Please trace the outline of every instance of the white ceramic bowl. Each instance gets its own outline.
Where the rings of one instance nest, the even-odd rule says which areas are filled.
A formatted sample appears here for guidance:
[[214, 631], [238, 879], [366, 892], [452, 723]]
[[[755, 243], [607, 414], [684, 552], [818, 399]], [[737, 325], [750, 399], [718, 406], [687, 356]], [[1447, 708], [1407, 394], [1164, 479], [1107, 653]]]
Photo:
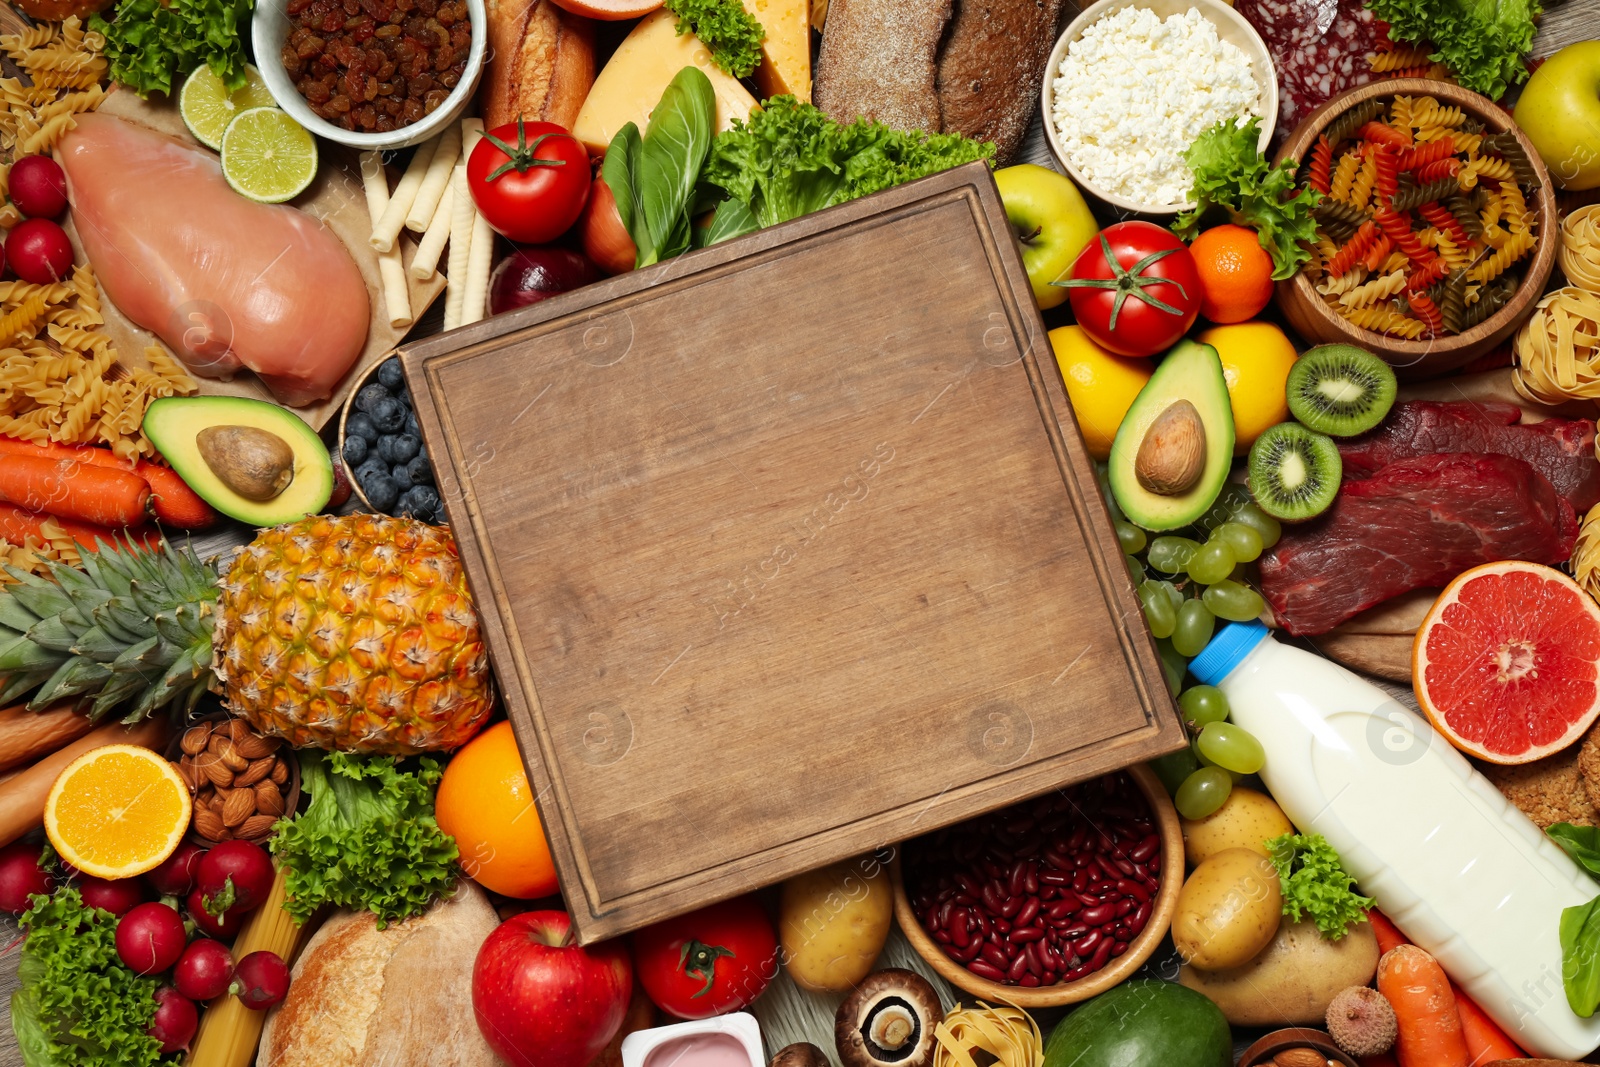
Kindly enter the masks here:
[[442, 105], [415, 123], [384, 133], [363, 133], [348, 131], [315, 115], [281, 64], [281, 48], [291, 28], [285, 0], [257, 0], [252, 21], [252, 39], [258, 68], [275, 102], [306, 129], [320, 138], [361, 150], [389, 150], [417, 144], [431, 138], [459, 116], [472, 99], [481, 75], [487, 52], [487, 17], [485, 0], [467, 0], [471, 30], [470, 53], [462, 79]]
[[1083, 10], [1069, 25], [1058, 40], [1050, 56], [1041, 91], [1042, 120], [1051, 153], [1081, 190], [1123, 211], [1151, 215], [1175, 214], [1191, 205], [1185, 203], [1167, 204], [1140, 203], [1108, 192], [1086, 178], [1073, 164], [1060, 145], [1054, 119], [1055, 101], [1054, 84], [1068, 49], [1091, 25], [1130, 6], [1150, 10], [1163, 19], [1195, 8], [1216, 27], [1219, 37], [1239, 47], [1250, 60], [1254, 79], [1261, 91], [1262, 119], [1259, 147], [1265, 153], [1275, 126], [1278, 109], [1278, 92], [1274, 68], [1264, 41], [1242, 16], [1222, 0], [1098, 0]]

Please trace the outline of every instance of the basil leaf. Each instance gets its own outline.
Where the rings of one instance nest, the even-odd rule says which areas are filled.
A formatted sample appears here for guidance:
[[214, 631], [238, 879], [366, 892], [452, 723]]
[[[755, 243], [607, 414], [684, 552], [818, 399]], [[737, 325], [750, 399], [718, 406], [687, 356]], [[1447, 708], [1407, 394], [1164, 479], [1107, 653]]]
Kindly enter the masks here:
[[640, 135], [636, 125], [629, 121], [616, 134], [608, 147], [602, 163], [601, 177], [612, 192], [621, 223], [633, 239], [637, 250], [642, 247], [641, 238], [644, 232], [639, 216], [636, 180], [638, 158], [640, 150]]
[[753, 232], [761, 228], [761, 224], [744, 201], [737, 199], [728, 199], [718, 206], [705, 240], [705, 244], [709, 245]]
[[634, 175], [638, 197], [637, 211], [642, 215], [647, 240], [636, 239], [639, 268], [683, 252], [689, 245], [688, 207], [701, 169], [709, 152], [715, 114], [715, 96], [709, 80], [699, 68], [685, 66], [673, 79], [652, 114], [649, 127], [643, 138]]
[[1556, 823], [1547, 828], [1546, 833], [1592, 876], [1600, 881], [1600, 828], [1575, 826], [1569, 823]]
[[1559, 935], [1562, 952], [1562, 972], [1564, 989], [1570, 1008], [1580, 1016], [1588, 1019], [1600, 1004], [1600, 896], [1586, 904], [1563, 909], [1560, 920]]

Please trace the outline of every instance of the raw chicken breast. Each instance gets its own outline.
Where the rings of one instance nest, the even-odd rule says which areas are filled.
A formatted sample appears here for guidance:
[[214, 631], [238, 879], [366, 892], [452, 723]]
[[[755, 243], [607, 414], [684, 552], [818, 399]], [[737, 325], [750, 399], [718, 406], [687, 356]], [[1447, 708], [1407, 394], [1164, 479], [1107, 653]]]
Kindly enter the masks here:
[[280, 402], [299, 407], [328, 397], [365, 346], [371, 312], [368, 288], [345, 246], [324, 224], [293, 207], [252, 203], [229, 188], [216, 155], [115, 117], [90, 113], [77, 117], [77, 126], [61, 141], [57, 156], [66, 173], [72, 215], [81, 241], [107, 297], [135, 324], [158, 335], [196, 375], [228, 379], [242, 366], [256, 373]]

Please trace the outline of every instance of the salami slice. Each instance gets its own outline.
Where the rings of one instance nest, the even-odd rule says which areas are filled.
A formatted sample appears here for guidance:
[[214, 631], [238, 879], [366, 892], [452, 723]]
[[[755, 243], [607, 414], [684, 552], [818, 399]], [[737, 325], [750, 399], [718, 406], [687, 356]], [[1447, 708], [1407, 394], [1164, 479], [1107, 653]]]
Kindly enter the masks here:
[[1371, 80], [1370, 59], [1382, 34], [1379, 20], [1357, 0], [1236, 0], [1236, 9], [1263, 37], [1273, 61], [1279, 84], [1279, 110], [1275, 140], [1285, 139], [1297, 123], [1318, 106], [1340, 92]]

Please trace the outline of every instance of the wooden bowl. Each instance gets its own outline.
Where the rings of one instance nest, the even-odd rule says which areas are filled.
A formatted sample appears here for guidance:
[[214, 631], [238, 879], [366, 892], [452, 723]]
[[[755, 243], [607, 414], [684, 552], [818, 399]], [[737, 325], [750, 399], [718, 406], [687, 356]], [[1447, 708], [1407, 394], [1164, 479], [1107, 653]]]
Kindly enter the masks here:
[[1153, 811], [1162, 841], [1163, 857], [1161, 877], [1152, 913], [1146, 925], [1121, 956], [1109, 961], [1102, 969], [1070, 983], [1034, 988], [992, 982], [972, 972], [945, 953], [940, 945], [924, 930], [912, 909], [906, 890], [898, 856], [891, 868], [895, 915], [909, 942], [935, 972], [956, 987], [991, 1004], [1011, 1003], [1023, 1009], [1062, 1006], [1089, 999], [1131, 977], [1155, 951], [1168, 931], [1184, 876], [1184, 848], [1179, 818], [1170, 798], [1153, 772], [1140, 763], [1126, 769]]
[[1150, 10], [1163, 19], [1195, 8], [1215, 26], [1220, 38], [1237, 46], [1250, 58], [1253, 76], [1259, 88], [1262, 120], [1259, 149], [1265, 152], [1275, 128], [1278, 105], [1277, 81], [1270, 55], [1260, 35], [1230, 4], [1215, 0], [1096, 0], [1075, 17], [1058, 39], [1048, 61], [1041, 91], [1042, 120], [1047, 143], [1054, 157], [1080, 190], [1123, 212], [1150, 215], [1172, 215], [1189, 207], [1189, 203], [1163, 204], [1143, 203], [1112, 194], [1086, 179], [1070, 161], [1059, 144], [1054, 118], [1054, 84], [1068, 48], [1094, 23], [1132, 5]]
[[1399, 95], [1430, 96], [1462, 110], [1483, 123], [1487, 133], [1512, 132], [1534, 168], [1540, 184], [1533, 197], [1539, 217], [1539, 239], [1517, 292], [1502, 310], [1463, 333], [1431, 339], [1405, 340], [1359, 328], [1331, 309], [1304, 271], [1276, 284], [1277, 301], [1287, 321], [1300, 336], [1310, 343], [1348, 343], [1370, 350], [1389, 362], [1403, 380], [1433, 377], [1457, 369], [1508, 339], [1528, 316], [1532, 304], [1542, 296], [1558, 255], [1560, 218], [1552, 182], [1535, 148], [1507, 113], [1485, 97], [1447, 82], [1428, 79], [1400, 79], [1369, 83], [1340, 94], [1310, 114], [1287, 139], [1276, 157], [1279, 161], [1290, 158], [1303, 161], [1323, 130], [1350, 107], [1371, 99]]
[[1285, 1028], [1268, 1033], [1248, 1047], [1238, 1062], [1239, 1067], [1271, 1067], [1272, 1056], [1296, 1047], [1311, 1047], [1327, 1060], [1344, 1067], [1361, 1067], [1358, 1062], [1340, 1049], [1326, 1032], [1309, 1028]]

